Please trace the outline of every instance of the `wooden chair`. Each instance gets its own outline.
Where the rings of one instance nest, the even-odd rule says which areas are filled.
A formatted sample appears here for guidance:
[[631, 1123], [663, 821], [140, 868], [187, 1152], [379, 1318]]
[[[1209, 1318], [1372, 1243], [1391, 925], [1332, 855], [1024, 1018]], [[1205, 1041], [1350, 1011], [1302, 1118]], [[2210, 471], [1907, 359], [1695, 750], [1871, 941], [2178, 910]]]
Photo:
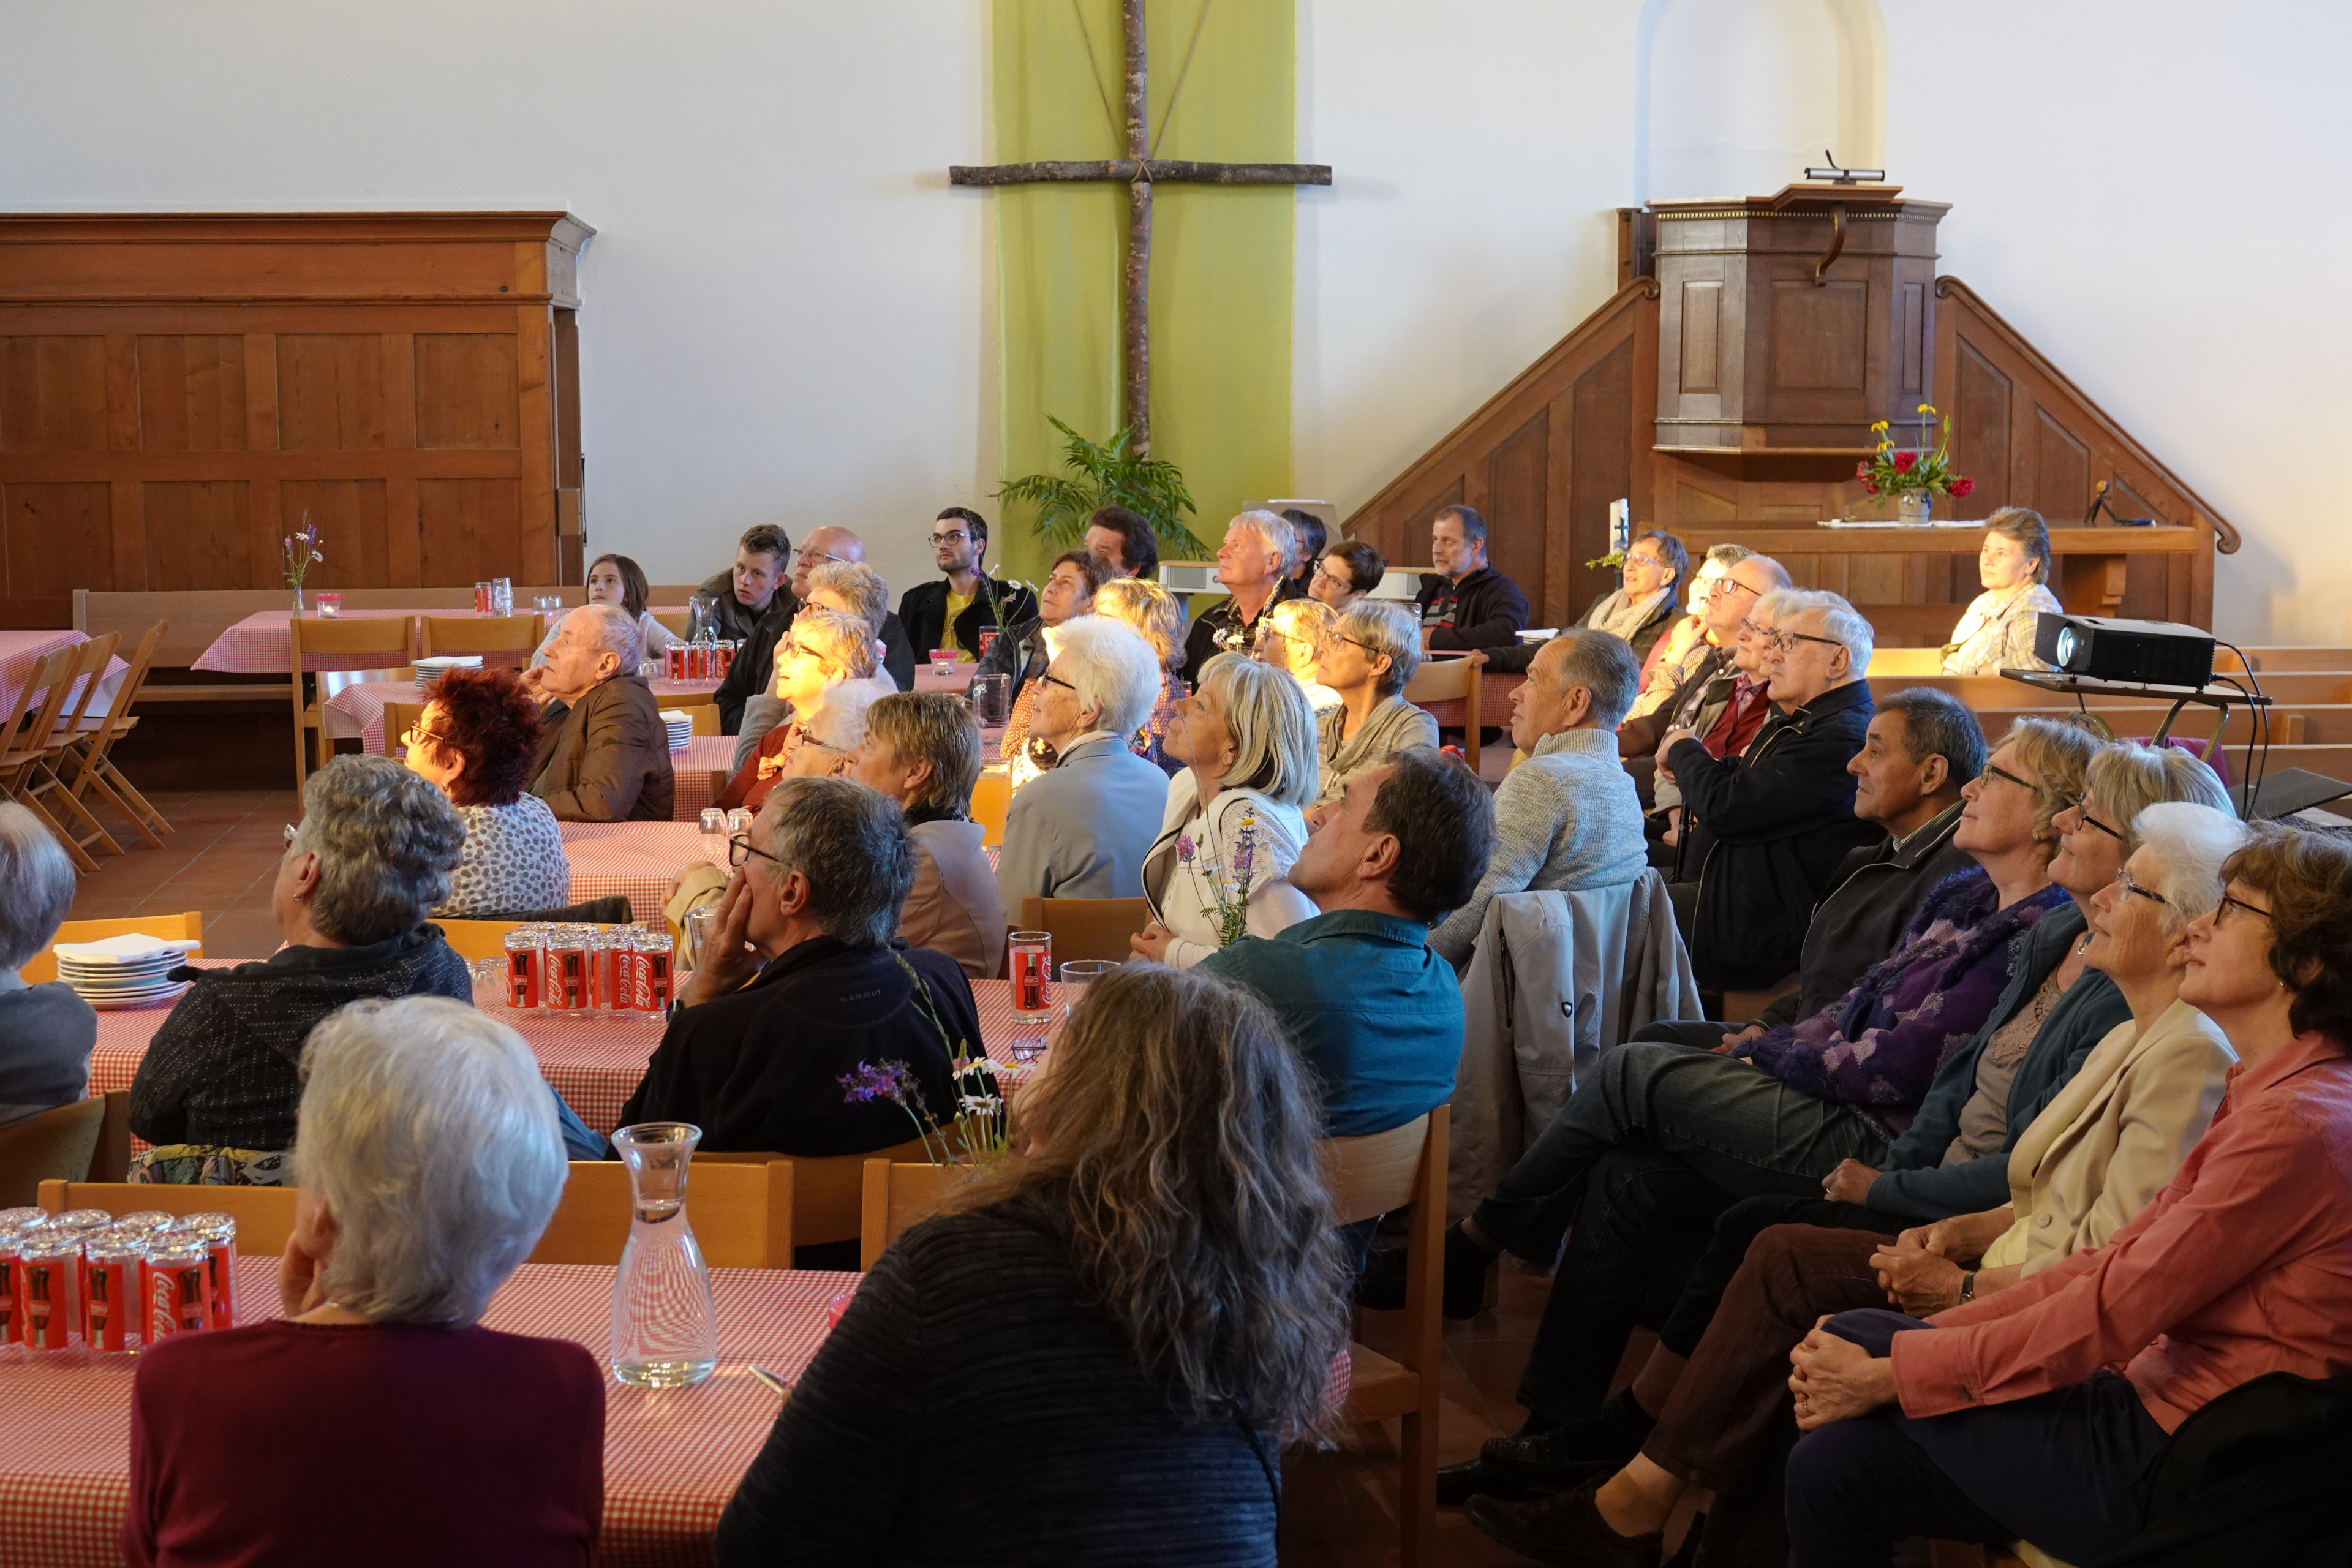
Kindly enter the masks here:
[[1441, 1387], [1441, 1306], [1449, 1110], [1443, 1104], [1424, 1117], [1386, 1133], [1327, 1140], [1322, 1146], [1324, 1166], [1335, 1205], [1335, 1224], [1349, 1225], [1411, 1205], [1403, 1344], [1394, 1360], [1350, 1342], [1351, 1386], [1342, 1418], [1352, 1426], [1402, 1417], [1402, 1436], [1399, 1478], [1400, 1563], [1408, 1568], [1428, 1562], [1433, 1547], [1434, 1498]]
[[421, 658], [473, 655], [485, 656], [485, 662], [507, 663], [506, 659], [494, 659], [489, 656], [520, 654], [518, 663], [526, 662], [543, 638], [542, 618], [536, 614], [523, 614], [499, 617], [478, 616], [422, 616], [416, 656]]
[[[18, 972], [29, 985], [57, 979], [57, 963], [51, 947], [58, 943], [89, 942], [118, 935], [139, 933], [171, 941], [192, 939], [202, 942], [204, 916], [197, 910], [175, 914], [160, 914], [99, 920], [71, 921], [61, 923], [48, 946], [27, 960]], [[201, 955], [201, 945], [194, 952]]]
[[100, 719], [84, 722], [79, 733], [68, 740], [73, 796], [86, 805], [93, 793], [122, 816], [152, 847], [162, 847], [161, 834], [173, 831], [170, 824], [122, 774], [110, 756], [115, 743], [139, 723], [130, 710], [143, 692], [157, 647], [171, 624], [161, 620], [146, 629], [131, 661], [115, 701]]
[[[464, 920], [434, 920], [440, 928], [448, 945], [469, 963], [488, 957], [504, 956], [504, 941], [507, 934], [530, 922], [515, 921]], [[599, 923], [599, 930], [611, 930], [625, 922]]]
[[[975, 1173], [969, 1168], [929, 1163], [899, 1163], [872, 1156], [864, 1161], [860, 1269], [871, 1269], [891, 1241], [907, 1228], [943, 1210], [957, 1186]], [[1431, 1484], [1433, 1499], [1433, 1470]]]
[[30, 806], [37, 801], [43, 815], [58, 823], [59, 835], [72, 847], [93, 856], [98, 851], [119, 857], [123, 849], [71, 786], [78, 758], [76, 744], [95, 722], [89, 716], [120, 641], [120, 634], [109, 633], [82, 644], [80, 665], [73, 679], [58, 726], [40, 740], [41, 759], [29, 766], [20, 784], [19, 799]]
[[689, 634], [691, 616], [690, 611], [660, 611], [653, 613], [656, 621], [680, 639], [685, 639]]
[[1481, 677], [1483, 659], [1467, 655], [1457, 657], [1425, 656], [1401, 693], [1403, 700], [1427, 710], [1442, 729], [1459, 725], [1464, 732], [1463, 747], [1466, 763], [1475, 773], [1480, 770], [1482, 718]]
[[331, 749], [324, 730], [323, 700], [302, 678], [330, 670], [410, 670], [417, 655], [415, 622], [406, 616], [347, 619], [297, 616], [289, 619], [292, 715], [295, 728], [296, 786], [299, 794], [311, 768], [322, 764]]
[[[688, 1178], [687, 1209], [694, 1235], [707, 1262], [713, 1267], [789, 1268], [793, 1256], [793, 1166], [782, 1159], [756, 1164], [706, 1162], [698, 1158]], [[528, 1261], [611, 1266], [619, 1263], [632, 1219], [631, 1188], [626, 1169], [619, 1161], [573, 1162], [558, 1207]]]
[[43, 1111], [0, 1131], [0, 1208], [32, 1205], [44, 1183], [86, 1180], [100, 1142], [106, 1104], [102, 1099], [89, 1098]]
[[83, 1208], [101, 1209], [118, 1215], [140, 1211], [159, 1211], [177, 1215], [199, 1213], [226, 1213], [237, 1222], [236, 1246], [240, 1255], [267, 1257], [282, 1252], [294, 1226], [296, 1188], [157, 1184], [101, 1183], [48, 1180], [39, 1184], [38, 1205], [52, 1215]]
[[684, 712], [691, 721], [691, 734], [697, 736], [714, 736], [721, 733], [721, 718], [716, 703], [702, 703], [671, 710]]
[[[96, 643], [86, 642], [51, 652], [37, 662], [18, 706], [33, 710], [8, 731], [5, 747], [0, 747], [0, 791], [32, 811], [56, 837], [82, 872], [97, 870], [97, 861], [42, 803], [43, 796], [52, 796], [51, 804], [76, 805], [58, 783], [52, 763], [63, 754], [65, 742], [58, 738], [61, 721]], [[80, 817], [88, 817], [88, 811], [75, 806]]]
[[984, 768], [976, 782], [970, 806], [971, 819], [983, 827], [983, 847], [1002, 847], [1012, 794], [1008, 772], [1000, 767]]
[[898, 1146], [859, 1154], [821, 1157], [757, 1152], [697, 1152], [697, 1162], [758, 1163], [782, 1161], [793, 1166], [791, 1236], [794, 1247], [808, 1247], [858, 1239], [862, 1237], [864, 1166], [869, 1162], [919, 1163], [930, 1152], [920, 1139], [911, 1139]]
[[121, 1184], [127, 1182], [129, 1167], [132, 1153], [132, 1138], [128, 1122], [129, 1089], [110, 1090], [101, 1097], [104, 1111], [97, 1145], [85, 1179], [96, 1183]]
[[1093, 959], [1123, 962], [1132, 956], [1127, 939], [1144, 929], [1150, 917], [1148, 901], [1139, 898], [1107, 899], [1051, 899], [1028, 896], [1023, 899], [1020, 930], [1046, 931], [1054, 935], [1053, 961], [1056, 966], [1065, 962]]

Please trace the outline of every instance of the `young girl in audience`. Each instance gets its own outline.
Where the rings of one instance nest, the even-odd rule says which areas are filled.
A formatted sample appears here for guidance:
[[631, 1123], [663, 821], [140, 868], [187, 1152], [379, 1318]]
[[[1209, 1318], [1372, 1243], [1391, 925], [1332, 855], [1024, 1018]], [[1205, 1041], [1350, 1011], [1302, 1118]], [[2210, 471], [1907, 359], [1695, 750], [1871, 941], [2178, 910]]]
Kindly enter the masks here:
[[1167, 1568], [1273, 1563], [1281, 1444], [1322, 1426], [1330, 1361], [1345, 1342], [1343, 1266], [1317, 1159], [1317, 1097], [1271, 1012], [1245, 992], [1156, 965], [1133, 964], [1091, 984], [1020, 1105], [1021, 1148], [963, 1191], [953, 1213], [912, 1227], [887, 1249], [808, 1369], [720, 1521], [716, 1545], [721, 1568], [790, 1563], [1019, 1565], [1055, 1563]]

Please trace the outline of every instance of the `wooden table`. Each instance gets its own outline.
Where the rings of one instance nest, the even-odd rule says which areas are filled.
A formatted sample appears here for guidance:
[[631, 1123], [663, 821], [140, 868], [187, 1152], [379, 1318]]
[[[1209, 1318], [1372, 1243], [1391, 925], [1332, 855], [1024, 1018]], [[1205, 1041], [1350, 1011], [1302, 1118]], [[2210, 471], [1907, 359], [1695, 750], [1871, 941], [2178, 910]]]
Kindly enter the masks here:
[[[658, 1391], [629, 1387], [607, 1376], [603, 1534], [598, 1561], [607, 1568], [707, 1563], [718, 1518], [773, 1425], [781, 1402], [749, 1370], [755, 1364], [796, 1382], [825, 1338], [828, 1304], [856, 1289], [862, 1275], [829, 1271], [713, 1269], [720, 1364], [710, 1377], [693, 1387]], [[39, 1354], [13, 1348], [0, 1352], [0, 1568], [120, 1568], [118, 1538], [128, 1503], [129, 1412], [134, 1358], [77, 1350]], [[574, 1341], [605, 1363], [614, 1274], [611, 1268], [525, 1264], [517, 1269], [492, 1299], [483, 1324], [506, 1331]], [[239, 1299], [247, 1323], [278, 1317], [275, 1258], [247, 1257], [237, 1263]]]

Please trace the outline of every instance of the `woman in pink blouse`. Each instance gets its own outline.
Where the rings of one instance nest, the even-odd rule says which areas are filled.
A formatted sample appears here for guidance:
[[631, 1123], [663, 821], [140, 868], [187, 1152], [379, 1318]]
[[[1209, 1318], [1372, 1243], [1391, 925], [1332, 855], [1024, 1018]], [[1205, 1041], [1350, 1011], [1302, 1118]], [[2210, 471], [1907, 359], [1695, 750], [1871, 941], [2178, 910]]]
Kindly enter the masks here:
[[2212, 1018], [2238, 1055], [2220, 1110], [2170, 1185], [2105, 1247], [2075, 1255], [1996, 1295], [1939, 1313], [1932, 1324], [1886, 1310], [1833, 1315], [1791, 1354], [1801, 1441], [1788, 1468], [1788, 1514], [1796, 1563], [1806, 1568], [1891, 1563], [1895, 1542], [1914, 1535], [2003, 1543], [2022, 1539], [2072, 1563], [2100, 1561], [2132, 1538], [2144, 1521], [2140, 1483], [2184, 1419], [2214, 1398], [2270, 1372], [2321, 1380], [2352, 1370], [2352, 848], [2340, 838], [2264, 826], [2229, 863], [2222, 903], [2193, 922], [2182, 999]]

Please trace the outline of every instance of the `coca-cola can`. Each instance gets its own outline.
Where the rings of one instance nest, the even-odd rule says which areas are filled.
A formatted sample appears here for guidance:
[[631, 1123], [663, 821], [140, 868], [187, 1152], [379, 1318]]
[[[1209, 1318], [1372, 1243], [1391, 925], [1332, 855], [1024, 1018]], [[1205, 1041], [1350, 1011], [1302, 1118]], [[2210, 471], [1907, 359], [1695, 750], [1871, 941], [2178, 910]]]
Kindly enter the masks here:
[[145, 1244], [138, 1236], [110, 1230], [93, 1233], [86, 1239], [82, 1272], [83, 1331], [86, 1343], [94, 1352], [121, 1352], [137, 1349], [142, 1324], [140, 1284]]
[[686, 679], [686, 644], [673, 642], [665, 650], [665, 673], [670, 680], [682, 680]]
[[543, 957], [540, 938], [532, 931], [519, 930], [506, 934], [503, 943], [509, 968], [509, 997], [510, 1005], [517, 1008], [531, 1008], [539, 1005], [541, 984], [541, 972]]
[[16, 1257], [12, 1266], [12, 1293], [16, 1300], [16, 1342], [33, 1350], [64, 1350], [79, 1327], [76, 1321], [81, 1247], [79, 1234], [49, 1226], [36, 1231], [20, 1232]]
[[672, 998], [672, 944], [667, 933], [645, 931], [635, 940], [643, 988], [637, 993], [642, 1011], [656, 1014], [666, 1013]]
[[177, 1224], [177, 1216], [163, 1211], [134, 1211], [119, 1216], [114, 1221], [114, 1228], [143, 1235], [152, 1232], [169, 1228]]
[[109, 1211], [92, 1208], [68, 1211], [56, 1216], [53, 1222], [57, 1226], [78, 1234], [109, 1227], [114, 1223], [112, 1215]]
[[181, 1227], [203, 1237], [206, 1249], [211, 1326], [216, 1328], [234, 1327], [236, 1305], [236, 1293], [235, 1275], [236, 1222], [233, 1216], [223, 1213], [207, 1212], [189, 1215], [183, 1219]]
[[588, 1005], [588, 952], [577, 931], [567, 931], [551, 936], [546, 952], [548, 978], [544, 992], [546, 1006], [576, 1011]]
[[17, 1206], [0, 1210], [0, 1235], [29, 1226], [47, 1223], [50, 1217], [46, 1211], [37, 1206]]
[[621, 1011], [642, 1012], [644, 1008], [642, 997], [646, 991], [643, 958], [635, 933], [627, 930], [614, 933], [614, 964], [616, 985], [614, 1008]]
[[16, 1272], [24, 1243], [38, 1233], [39, 1225], [19, 1225], [0, 1233], [0, 1347], [15, 1342], [18, 1335], [20, 1315]]
[[203, 1237], [176, 1230], [152, 1237], [141, 1265], [142, 1335], [149, 1347], [173, 1334], [201, 1331], [209, 1326], [211, 1316], [208, 1251]]
[[733, 658], [740, 645], [733, 641], [722, 641], [715, 646], [713, 657], [714, 660], [713, 678], [724, 680], [728, 675]]

